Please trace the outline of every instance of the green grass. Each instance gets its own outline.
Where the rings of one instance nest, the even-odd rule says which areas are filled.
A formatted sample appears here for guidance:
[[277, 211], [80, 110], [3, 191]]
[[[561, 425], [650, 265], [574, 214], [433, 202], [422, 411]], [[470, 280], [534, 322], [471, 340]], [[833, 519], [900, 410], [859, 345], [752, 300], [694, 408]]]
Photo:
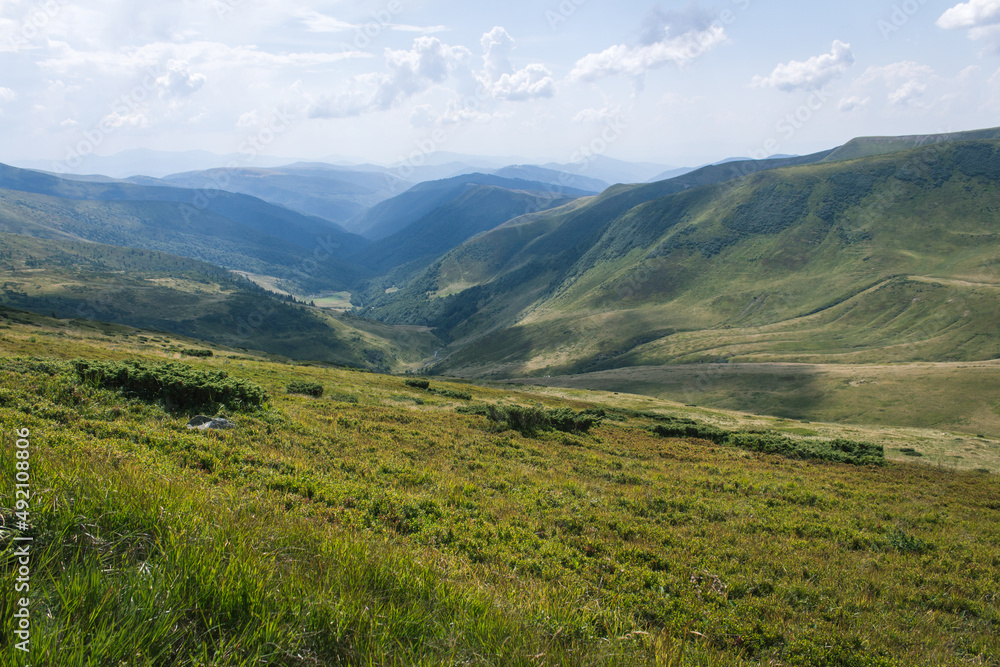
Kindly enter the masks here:
[[[163, 356], [127, 340], [28, 321], [2, 331], [5, 350], [37, 358], [0, 369], [0, 447], [13, 452], [13, 428], [30, 428], [32, 485], [32, 606], [36, 664], [276, 665], [530, 665], [823, 665], [996, 664], [1000, 558], [1000, 484], [996, 476], [916, 465], [861, 466], [800, 460], [692, 439], [655, 437], [649, 427], [678, 412], [639, 397], [553, 396], [549, 392], [434, 381], [432, 387], [470, 393], [475, 402], [566, 414], [604, 409], [606, 418], [586, 431], [539, 430], [530, 436], [456, 409], [468, 403], [405, 384], [405, 378], [267, 361], [215, 349], [213, 357], [183, 362], [189, 367], [261, 386], [271, 398], [264, 408], [227, 413], [236, 429], [193, 433], [161, 404], [91, 385], [59, 370], [62, 358], [157, 361]], [[5, 526], [13, 524], [13, 456], [0, 463], [0, 505]], [[10, 650], [13, 600], [0, 595], [0, 665], [16, 664]], [[285, 393], [291, 381], [320, 384], [328, 390], [319, 398]], [[0, 590], [13, 590], [13, 569], [0, 566]], [[10, 541], [0, 547], [0, 562], [11, 563]]]
[[756, 414], [845, 425], [918, 428], [969, 436], [985, 435], [993, 439], [1000, 438], [1000, 362], [868, 365], [850, 364], [684, 364], [625, 368], [578, 375], [522, 380], [526, 382], [576, 388], [644, 394], [667, 400]]
[[339, 292], [332, 295], [314, 298], [303, 297], [303, 300], [311, 302], [317, 307], [338, 310], [349, 310], [352, 308], [350, 292]]

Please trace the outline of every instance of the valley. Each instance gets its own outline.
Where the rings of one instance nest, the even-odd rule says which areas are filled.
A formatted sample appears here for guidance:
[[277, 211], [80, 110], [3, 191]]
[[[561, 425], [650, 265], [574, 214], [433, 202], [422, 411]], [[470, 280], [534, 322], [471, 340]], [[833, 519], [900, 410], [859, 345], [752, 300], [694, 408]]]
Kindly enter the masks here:
[[[1000, 129], [944, 135], [862, 138], [810, 155], [721, 162], [694, 169], [602, 160], [586, 175], [556, 163], [499, 165], [440, 157], [404, 179], [387, 167], [306, 163], [149, 176], [69, 178], [0, 166], [0, 423], [32, 433], [31, 474], [39, 490], [28, 522], [0, 495], [0, 566], [9, 563], [14, 536], [33, 539], [36, 651], [63, 664], [236, 665], [731, 665], [862, 666], [995, 664], [998, 637], [1000, 420]], [[15, 603], [0, 595], [0, 667], [14, 666], [5, 650]], [[12, 489], [20, 469], [4, 454], [0, 482]], [[229, 428], [198, 431], [192, 425], [213, 415]], [[3, 566], [0, 586], [13, 587], [16, 570]], [[614, 175], [653, 176], [653, 182], [625, 182]]]

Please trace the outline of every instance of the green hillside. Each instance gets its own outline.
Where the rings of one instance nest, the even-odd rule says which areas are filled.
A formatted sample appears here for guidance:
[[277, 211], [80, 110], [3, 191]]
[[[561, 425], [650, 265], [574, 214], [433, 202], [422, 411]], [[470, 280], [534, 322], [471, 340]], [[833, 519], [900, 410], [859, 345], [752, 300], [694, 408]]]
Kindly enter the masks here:
[[392, 322], [405, 320], [437, 327], [452, 351], [435, 368], [442, 372], [503, 377], [570, 373], [641, 364], [740, 361], [874, 362], [983, 360], [999, 357], [1000, 233], [995, 212], [1000, 209], [1000, 141], [944, 143], [907, 152], [852, 161], [803, 165], [761, 172], [736, 180], [649, 198], [653, 186], [613, 188], [590, 201], [511, 223], [474, 239], [445, 256], [411, 285], [376, 302], [373, 313]]
[[0, 300], [3, 305], [74, 320], [93, 320], [159, 330], [239, 348], [252, 348], [289, 358], [313, 360], [387, 371], [406, 368], [431, 355], [439, 343], [433, 335], [336, 315], [265, 292], [254, 284], [219, 267], [169, 254], [97, 244], [43, 239], [0, 233], [0, 279], [3, 291]]
[[466, 196], [477, 186], [488, 186], [511, 191], [513, 197], [522, 197], [527, 193], [533, 193], [536, 199], [530, 210], [550, 209], [557, 202], [591, 194], [591, 192], [563, 186], [556, 186], [546, 183], [479, 173], [471, 173], [445, 179], [420, 183], [401, 194], [378, 204], [352, 223], [365, 237], [377, 241], [391, 236], [422, 220], [433, 219], [435, 209], [445, 207]]
[[987, 129], [932, 135], [891, 136], [881, 137], [862, 137], [856, 138], [839, 147], [826, 157], [824, 161], [836, 161], [896, 153], [941, 142], [965, 141], [974, 140], [991, 140], [1000, 138], [1000, 128]]
[[544, 193], [510, 189], [492, 185], [472, 185], [466, 188], [454, 198], [441, 204], [425, 215], [394, 234], [376, 241], [350, 259], [380, 275], [367, 289], [373, 296], [397, 284], [403, 284], [439, 257], [473, 236], [492, 229], [507, 221], [530, 212], [547, 210], [567, 203], [574, 198], [556, 193]]
[[[999, 652], [995, 595], [1000, 581], [997, 476], [881, 460], [880, 432], [869, 430], [865, 442], [817, 432], [822, 427], [685, 408], [647, 398], [489, 387], [263, 361], [216, 347], [212, 357], [177, 363], [170, 338], [141, 331], [110, 338], [93, 327], [14, 314], [0, 322], [0, 416], [6, 449], [0, 465], [0, 588], [15, 590], [17, 537], [31, 537], [31, 656], [33, 664], [252, 665], [758, 665], [817, 667], [992, 664]], [[16, 596], [0, 595], [0, 666], [24, 664], [14, 651]], [[28, 451], [31, 502], [15, 506], [16, 479], [14, 451]], [[232, 429], [200, 432], [184, 427], [194, 410], [226, 415]], [[178, 408], [206, 384], [218, 389], [208, 405]], [[924, 444], [904, 440], [892, 457], [917, 461]], [[229, 401], [236, 388], [261, 404]], [[312, 395], [290, 391], [296, 387], [318, 388]]]

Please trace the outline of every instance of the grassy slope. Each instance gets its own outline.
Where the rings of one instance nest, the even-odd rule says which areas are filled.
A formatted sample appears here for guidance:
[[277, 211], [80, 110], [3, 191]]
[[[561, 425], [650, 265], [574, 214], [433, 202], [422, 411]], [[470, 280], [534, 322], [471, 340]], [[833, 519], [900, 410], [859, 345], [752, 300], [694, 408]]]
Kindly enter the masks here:
[[439, 343], [434, 336], [333, 314], [314, 308], [275, 299], [217, 267], [173, 255], [91, 243], [45, 240], [0, 233], [0, 282], [4, 283], [0, 304], [64, 318], [92, 319], [177, 333], [235, 347], [259, 349], [288, 357], [386, 370], [408, 368], [431, 356]]
[[1000, 240], [993, 212], [1000, 206], [996, 185], [996, 141], [935, 146], [899, 155], [852, 162], [804, 166], [758, 174], [738, 182], [690, 190], [634, 207], [612, 221], [547, 296], [521, 313], [517, 325], [495, 333], [447, 358], [440, 368], [449, 372], [502, 375], [567, 373], [626, 365], [727, 359], [733, 361], [826, 361], [977, 360], [997, 357]]
[[985, 129], [936, 135], [919, 135], [888, 137], [859, 137], [834, 150], [830, 155], [826, 157], [824, 161], [833, 161], [853, 159], [878, 155], [884, 155], [908, 150], [945, 141], [995, 139], [1000, 138], [1000, 128]]
[[948, 463], [967, 468], [981, 467], [989, 446], [976, 436], [1000, 437], [1000, 362], [964, 362], [960, 363], [868, 364], [678, 364], [630, 367], [569, 376], [522, 379], [527, 383], [643, 394], [684, 403], [790, 418], [842, 424], [906, 427], [955, 432], [962, 435], [949, 436], [961, 449], [949, 456]]
[[[33, 631], [39, 654], [60, 664], [426, 664], [610, 664], [787, 665], [996, 664], [1000, 533], [997, 476], [894, 464], [880, 469], [800, 462], [648, 434], [641, 417], [608, 422], [587, 434], [543, 433], [534, 437], [490, 429], [482, 417], [455, 414], [456, 401], [407, 386], [398, 378], [250, 360], [221, 351], [196, 365], [260, 383], [273, 397], [265, 411], [231, 414], [236, 430], [195, 434], [182, 428], [186, 417], [49, 374], [35, 363], [3, 362], [0, 417], [5, 435], [24, 426], [32, 431], [34, 554], [32, 563]], [[2, 355], [165, 359], [157, 345], [134, 338], [109, 342], [93, 331], [31, 317], [2, 331]], [[454, 384], [477, 399], [582, 408], [604, 401], [661, 410], [666, 406], [650, 399], [579, 394], [573, 397]], [[327, 392], [320, 400], [283, 393], [290, 379], [320, 382]], [[0, 596], [0, 642], [10, 642], [13, 600]], [[0, 505], [11, 508], [12, 457], [3, 456]], [[13, 569], [2, 569], [0, 588], [13, 590]], [[10, 644], [0, 645], [0, 664], [11, 664]]]

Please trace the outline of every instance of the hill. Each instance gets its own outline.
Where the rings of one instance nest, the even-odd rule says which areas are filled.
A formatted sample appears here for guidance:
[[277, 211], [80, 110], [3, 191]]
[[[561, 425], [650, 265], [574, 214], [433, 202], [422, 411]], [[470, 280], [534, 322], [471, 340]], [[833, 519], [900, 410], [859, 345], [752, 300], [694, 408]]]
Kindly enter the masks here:
[[314, 216], [343, 225], [375, 205], [404, 191], [414, 184], [383, 169], [356, 169], [318, 163], [298, 163], [265, 169], [217, 169], [168, 175], [163, 180], [166, 184], [195, 189], [206, 188], [246, 194], [309, 216]]
[[539, 166], [547, 169], [581, 175], [590, 178], [598, 179], [610, 184], [631, 183], [644, 183], [656, 175], [675, 168], [666, 165], [642, 162], [629, 162], [610, 158], [604, 155], [590, 155], [583, 159], [570, 163], [546, 163]]
[[1000, 356], [996, 266], [1000, 258], [1000, 241], [993, 212], [1000, 205], [998, 141], [955, 141], [890, 155], [820, 164], [823, 154], [776, 163], [788, 165], [712, 184], [713, 171], [755, 167], [732, 162], [656, 184], [611, 188], [599, 197], [511, 222], [453, 250], [407, 287], [376, 302], [372, 312], [390, 322], [405, 313], [448, 337], [451, 353], [435, 368], [452, 373], [499, 376], [561, 374], [628, 366], [699, 361], [760, 362], [851, 362], [984, 360]]
[[[0, 331], [0, 419], [17, 431], [22, 455], [0, 458], [0, 485], [30, 484], [28, 502], [3, 504], [0, 549], [9, 564], [18, 537], [30, 537], [31, 658], [66, 665], [133, 663], [138, 657], [153, 664], [343, 664], [630, 665], [694, 664], [823, 666], [987, 663], [999, 650], [994, 599], [999, 573], [996, 475], [882, 461], [880, 445], [773, 432], [742, 417], [720, 413], [690, 418], [684, 407], [638, 397], [577, 393], [570, 400], [542, 392], [395, 377], [263, 361], [217, 348], [213, 357], [180, 363], [160, 335], [116, 331], [113, 338], [90, 327], [7, 313]], [[10, 665], [18, 600], [0, 595], [0, 664]], [[216, 386], [220, 400], [241, 391], [253, 402], [180, 406], [205, 384]], [[222, 409], [231, 429], [205, 432], [184, 428], [194, 411], [216, 414]], [[865, 464], [822, 460], [819, 453], [871, 452]], [[122, 385], [140, 371], [165, 382], [161, 387]], [[14, 591], [19, 570], [0, 567], [0, 586]], [[783, 424], [790, 431], [813, 425]]]
[[383, 277], [374, 282], [375, 293], [405, 282], [440, 256], [473, 236], [493, 229], [509, 220], [519, 217], [530, 211], [542, 211], [558, 207], [575, 199], [554, 189], [550, 192], [530, 191], [483, 184], [469, 183], [424, 215], [393, 234], [378, 240], [351, 257], [352, 261]]
[[468, 190], [476, 186], [489, 186], [506, 189], [518, 193], [532, 193], [538, 201], [538, 205], [547, 208], [552, 207], [549, 202], [589, 195], [593, 192], [568, 187], [473, 172], [441, 180], [423, 182], [395, 197], [375, 206], [352, 224], [364, 237], [378, 241], [403, 230], [415, 222], [432, 214], [434, 210], [465, 195]]
[[498, 176], [544, 183], [557, 186], [568, 187], [593, 194], [597, 194], [611, 185], [605, 181], [563, 171], [549, 169], [534, 165], [512, 165], [498, 170], [492, 173]]
[[[163, 253], [82, 242], [34, 238], [0, 232], [0, 304], [72, 320], [90, 320], [168, 332], [236, 348], [260, 350], [285, 358], [303, 359], [384, 371], [405, 369], [432, 354], [438, 342], [431, 334], [360, 321], [349, 316], [335, 317], [326, 312], [264, 290], [245, 279], [214, 265]], [[200, 343], [190, 342], [185, 347], [197, 347]]]
[[1000, 139], [1000, 128], [978, 130], [930, 135], [889, 136], [877, 137], [862, 137], [856, 138], [837, 148], [827, 157], [825, 161], [839, 161], [881, 155], [886, 155], [943, 142]]
[[251, 273], [278, 277], [303, 291], [334, 284], [343, 289], [357, 282], [365, 273], [346, 261], [346, 257], [368, 243], [365, 239], [348, 233], [329, 221], [302, 215], [249, 196], [214, 190], [206, 191], [167, 187], [152, 187], [120, 182], [93, 182], [63, 179], [51, 175], [0, 165], [0, 230], [43, 238], [82, 240], [176, 254]]

